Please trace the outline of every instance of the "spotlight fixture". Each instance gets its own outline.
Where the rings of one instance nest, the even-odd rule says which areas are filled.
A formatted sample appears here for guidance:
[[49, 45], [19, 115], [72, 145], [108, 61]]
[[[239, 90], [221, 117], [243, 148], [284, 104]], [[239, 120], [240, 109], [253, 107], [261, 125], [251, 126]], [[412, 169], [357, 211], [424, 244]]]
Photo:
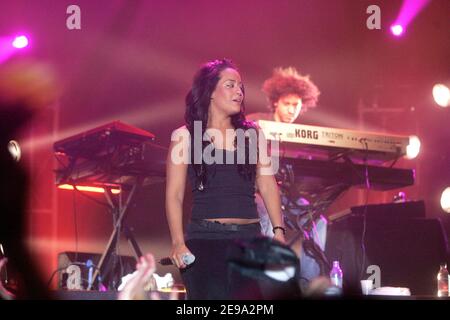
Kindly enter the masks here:
[[391, 30], [392, 34], [398, 37], [402, 35], [404, 31], [404, 29], [402, 25], [398, 24], [391, 26]]
[[449, 86], [441, 83], [438, 83], [433, 86], [432, 93], [435, 103], [441, 107], [445, 108], [450, 106], [450, 91]]
[[418, 137], [416, 136], [410, 136], [409, 139], [409, 144], [406, 149], [406, 158], [411, 159], [413, 159], [417, 157], [420, 151], [421, 143]]
[[29, 42], [27, 37], [25, 35], [22, 35], [15, 37], [13, 41], [12, 40], [12, 45], [13, 47], [18, 49], [22, 49], [28, 46]]
[[21, 157], [21, 150], [20, 146], [18, 142], [14, 140], [9, 141], [9, 142], [7, 147], [12, 157], [16, 162], [20, 161]]
[[441, 207], [445, 212], [450, 213], [450, 187], [447, 187], [442, 193], [440, 201]]

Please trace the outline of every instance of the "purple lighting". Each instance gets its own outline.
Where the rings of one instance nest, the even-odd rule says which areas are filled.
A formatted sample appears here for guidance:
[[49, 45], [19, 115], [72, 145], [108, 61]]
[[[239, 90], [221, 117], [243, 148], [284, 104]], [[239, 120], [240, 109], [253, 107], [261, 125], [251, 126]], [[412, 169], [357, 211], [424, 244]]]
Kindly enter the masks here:
[[25, 48], [28, 44], [28, 40], [26, 36], [22, 35], [21, 36], [17, 36], [13, 41], [12, 44], [14, 48], [20, 49]]
[[4, 36], [0, 36], [0, 64], [6, 61], [13, 56], [19, 53], [23, 49], [30, 46], [29, 38], [23, 34], [15, 34], [17, 35]]
[[413, 20], [432, 0], [403, 0], [402, 6], [398, 15], [390, 29], [393, 34], [398, 37], [403, 34], [405, 30], [410, 24]]
[[391, 31], [395, 36], [399, 36], [402, 35], [404, 30], [402, 26], [398, 24], [391, 26]]

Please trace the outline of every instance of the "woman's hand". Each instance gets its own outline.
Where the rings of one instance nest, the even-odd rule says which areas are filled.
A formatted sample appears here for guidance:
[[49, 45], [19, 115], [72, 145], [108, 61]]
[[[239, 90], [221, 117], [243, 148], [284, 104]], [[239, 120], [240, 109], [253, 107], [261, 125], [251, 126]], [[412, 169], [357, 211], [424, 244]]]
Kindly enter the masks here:
[[273, 239], [278, 241], [282, 243], [282, 244], [286, 244], [286, 241], [285, 236], [282, 230], [278, 229], [276, 229], [274, 233], [274, 235]]
[[192, 254], [185, 244], [182, 244], [178, 245], [173, 245], [172, 249], [171, 258], [173, 262], [178, 268], [182, 269], [186, 267], [186, 265], [183, 261], [183, 256], [187, 254]]

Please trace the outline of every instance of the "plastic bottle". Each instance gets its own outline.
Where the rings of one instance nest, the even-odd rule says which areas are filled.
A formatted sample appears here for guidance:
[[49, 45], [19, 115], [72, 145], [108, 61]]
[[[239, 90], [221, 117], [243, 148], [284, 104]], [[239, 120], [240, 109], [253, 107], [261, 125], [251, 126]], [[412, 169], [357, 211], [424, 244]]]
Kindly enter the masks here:
[[448, 285], [449, 281], [448, 282], [449, 273], [447, 269], [447, 264], [445, 263], [441, 263], [439, 273], [438, 271], [437, 278], [437, 284], [438, 294], [437, 292], [438, 297], [447, 297], [449, 294], [449, 289]]
[[343, 285], [343, 273], [341, 267], [340, 269], [339, 261], [333, 261], [333, 267], [331, 271], [330, 272], [330, 278], [333, 285], [337, 287], [342, 289]]

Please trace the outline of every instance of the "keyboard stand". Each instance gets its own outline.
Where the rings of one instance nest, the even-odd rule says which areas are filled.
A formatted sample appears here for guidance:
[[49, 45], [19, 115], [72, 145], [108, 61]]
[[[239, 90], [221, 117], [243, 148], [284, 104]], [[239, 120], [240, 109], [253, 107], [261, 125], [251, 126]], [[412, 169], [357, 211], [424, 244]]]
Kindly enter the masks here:
[[120, 280], [123, 275], [123, 271], [121, 267], [119, 275], [115, 272], [119, 263], [120, 256], [117, 251], [119, 240], [122, 231], [130, 244], [135, 254], [136, 260], [137, 260], [142, 256], [142, 252], [131, 230], [124, 222], [125, 218], [133, 199], [142, 188], [144, 178], [136, 177], [135, 182], [126, 199], [125, 204], [122, 204], [122, 189], [119, 195], [119, 199], [115, 199], [110, 188], [105, 187], [105, 196], [112, 209], [113, 217], [113, 230], [105, 250], [101, 257], [91, 282], [88, 286], [88, 290], [91, 290], [96, 279], [100, 276], [99, 283], [101, 283], [105, 279], [109, 279], [108, 283], [109, 283], [108, 289], [117, 289]]

